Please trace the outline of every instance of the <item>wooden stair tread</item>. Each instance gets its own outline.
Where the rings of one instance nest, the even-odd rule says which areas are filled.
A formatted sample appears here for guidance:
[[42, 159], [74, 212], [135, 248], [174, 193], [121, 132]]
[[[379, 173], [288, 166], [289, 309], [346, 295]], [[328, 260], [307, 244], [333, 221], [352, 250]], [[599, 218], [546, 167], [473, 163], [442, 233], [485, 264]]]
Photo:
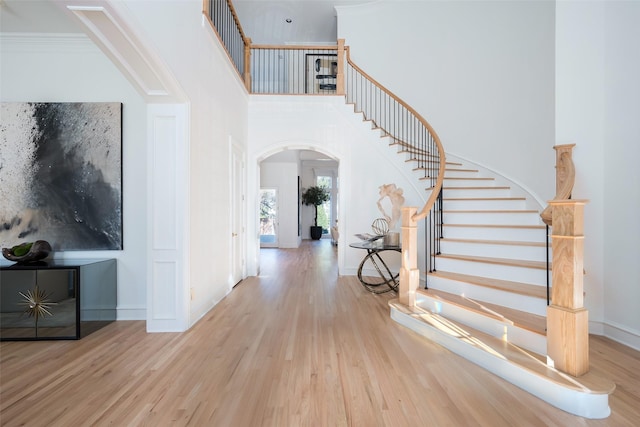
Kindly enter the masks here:
[[[445, 168], [445, 175], [447, 171], [448, 172], [465, 172], [476, 173], [480, 171], [476, 169], [468, 169], [450, 168]], [[446, 179], [446, 176], [445, 177]]]
[[497, 338], [468, 326], [429, 312], [418, 307], [409, 307], [401, 304], [396, 300], [392, 300], [389, 304], [396, 309], [404, 313], [422, 321], [441, 331], [450, 331], [448, 333], [469, 345], [502, 358], [538, 376], [545, 377], [549, 380], [564, 387], [591, 394], [611, 394], [615, 389], [615, 383], [594, 373], [590, 372], [579, 377], [570, 376], [546, 365], [546, 356], [524, 349], [501, 339]]
[[463, 261], [478, 262], [492, 264], [509, 266], [530, 268], [546, 270], [547, 266], [546, 262], [523, 260], [500, 258], [474, 256], [450, 254], [439, 254], [435, 257], [441, 258], [454, 259]]
[[483, 244], [505, 245], [508, 246], [527, 246], [542, 247], [546, 247], [546, 243], [542, 242], [513, 241], [490, 240], [486, 239], [470, 239], [448, 238], [442, 238], [441, 241], [444, 242], [456, 242], [460, 243]]
[[445, 197], [444, 196], [443, 201], [512, 201], [514, 200], [519, 201], [523, 201], [527, 199], [523, 197], [496, 197], [474, 198], [449, 198]]
[[431, 289], [420, 289], [418, 292], [436, 299], [443, 300], [464, 308], [498, 320], [506, 322], [535, 333], [546, 336], [546, 319], [545, 317], [483, 301], [471, 299], [466, 297], [439, 290]]
[[446, 224], [441, 224], [445, 227], [467, 227], [474, 228], [472, 227], [481, 228], [506, 228], [527, 229], [544, 229], [547, 227], [543, 225], [514, 225], [492, 224], [452, 224], [448, 223]]
[[483, 186], [479, 187], [469, 186], [459, 186], [461, 187], [453, 186], [452, 186], [443, 187], [444, 190], [476, 190], [497, 189], [510, 189], [510, 187], [506, 186]]
[[517, 282], [490, 278], [438, 270], [427, 274], [427, 277], [432, 276], [468, 283], [489, 288], [513, 293], [525, 296], [544, 299], [546, 300], [546, 286], [541, 286]]
[[442, 213], [507, 213], [511, 214], [526, 213], [537, 213], [540, 211], [534, 210], [443, 210]]
[[495, 181], [495, 178], [487, 177], [446, 177], [445, 175], [444, 179], [447, 180], [467, 180], [486, 181]]

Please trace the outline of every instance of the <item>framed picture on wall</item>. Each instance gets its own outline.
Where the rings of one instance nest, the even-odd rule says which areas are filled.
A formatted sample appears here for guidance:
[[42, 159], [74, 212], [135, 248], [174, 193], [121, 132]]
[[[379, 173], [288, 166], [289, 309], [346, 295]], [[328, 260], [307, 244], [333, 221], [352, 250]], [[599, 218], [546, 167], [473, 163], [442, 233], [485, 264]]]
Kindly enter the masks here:
[[123, 248], [122, 217], [122, 103], [29, 103], [4, 103], [0, 104], [2, 119], [0, 130], [0, 223], [0, 247], [10, 247], [19, 243], [38, 240], [47, 240], [55, 250], [119, 250]]
[[332, 94], [336, 92], [337, 66], [337, 54], [328, 54], [314, 53], [312, 54], [306, 54], [305, 63], [305, 92], [309, 94]]

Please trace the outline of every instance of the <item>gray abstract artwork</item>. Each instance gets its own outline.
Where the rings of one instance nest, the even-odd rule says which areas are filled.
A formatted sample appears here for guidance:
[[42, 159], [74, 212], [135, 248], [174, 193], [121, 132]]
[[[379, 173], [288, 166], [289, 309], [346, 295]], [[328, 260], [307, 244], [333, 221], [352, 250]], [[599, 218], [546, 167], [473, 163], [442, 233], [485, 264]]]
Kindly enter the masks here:
[[47, 240], [55, 250], [122, 250], [122, 103], [1, 103], [0, 111], [0, 247], [10, 247], [24, 241]]

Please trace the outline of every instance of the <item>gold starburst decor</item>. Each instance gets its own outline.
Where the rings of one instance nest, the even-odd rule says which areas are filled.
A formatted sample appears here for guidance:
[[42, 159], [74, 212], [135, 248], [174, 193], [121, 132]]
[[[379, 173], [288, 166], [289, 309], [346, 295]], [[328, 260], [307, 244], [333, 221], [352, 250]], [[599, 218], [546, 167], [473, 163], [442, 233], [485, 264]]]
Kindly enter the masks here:
[[36, 285], [33, 291], [27, 289], [26, 294], [20, 291], [19, 293], [24, 299], [21, 304], [26, 306], [24, 313], [28, 314], [29, 317], [35, 317], [35, 331], [37, 337], [38, 327], [38, 321], [40, 317], [44, 317], [46, 315], [53, 316], [50, 310], [52, 305], [57, 305], [57, 303], [48, 301], [48, 295]]

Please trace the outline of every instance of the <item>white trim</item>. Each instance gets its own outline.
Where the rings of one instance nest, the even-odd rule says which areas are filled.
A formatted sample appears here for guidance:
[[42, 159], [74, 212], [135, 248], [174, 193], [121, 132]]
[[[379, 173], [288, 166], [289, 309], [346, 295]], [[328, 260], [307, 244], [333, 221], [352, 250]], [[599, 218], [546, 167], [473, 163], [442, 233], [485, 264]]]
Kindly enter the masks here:
[[145, 320], [147, 311], [145, 307], [133, 306], [127, 307], [117, 306], [117, 321]]
[[609, 321], [601, 324], [603, 333], [601, 335], [619, 343], [634, 349], [640, 352], [640, 332], [632, 330], [625, 326]]
[[0, 33], [0, 50], [7, 52], [34, 53], [47, 53], [47, 54], [64, 52], [69, 53], [99, 53], [100, 49], [84, 34], [76, 33], [23, 33], [16, 32], [12, 33]]

